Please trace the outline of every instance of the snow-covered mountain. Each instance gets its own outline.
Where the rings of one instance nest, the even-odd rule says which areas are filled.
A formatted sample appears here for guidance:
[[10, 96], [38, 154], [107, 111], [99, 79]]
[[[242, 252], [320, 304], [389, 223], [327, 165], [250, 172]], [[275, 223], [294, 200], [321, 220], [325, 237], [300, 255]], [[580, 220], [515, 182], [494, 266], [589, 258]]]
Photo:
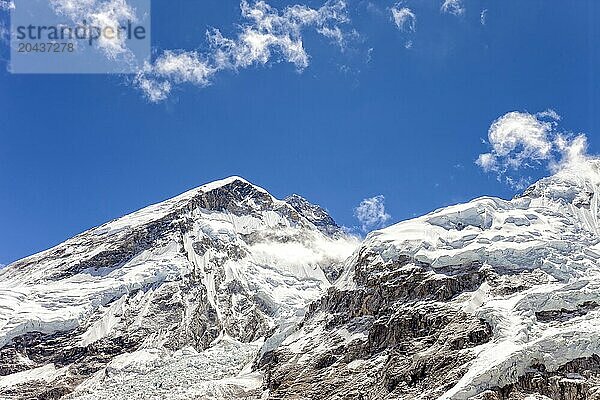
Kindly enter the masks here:
[[282, 201], [238, 177], [211, 183], [81, 234], [52, 249], [13, 263], [0, 272], [0, 398], [129, 399], [526, 399], [600, 399], [600, 161], [588, 161], [538, 182], [511, 201], [486, 197], [450, 207], [369, 234], [362, 244], [346, 234], [323, 209], [294, 194]]
[[591, 161], [570, 168], [533, 185], [520, 196], [510, 201], [486, 197], [451, 207], [371, 233], [347, 262], [344, 273], [323, 298], [312, 304], [301, 327], [261, 361], [272, 398], [343, 399], [600, 399], [600, 244], [599, 230], [600, 198], [600, 161]]
[[327, 277], [353, 252], [359, 242], [347, 236], [325, 234], [339, 229], [331, 219], [313, 225], [314, 212], [304, 216], [295, 196], [294, 207], [240, 178], [234, 177], [206, 185], [85, 232], [51, 249], [11, 264], [0, 273], [0, 398], [58, 398], [63, 395], [79, 399], [154, 398], [234, 398], [261, 388], [262, 376], [250, 368], [258, 353], [276, 346], [302, 318], [309, 303], [319, 298], [331, 284]]

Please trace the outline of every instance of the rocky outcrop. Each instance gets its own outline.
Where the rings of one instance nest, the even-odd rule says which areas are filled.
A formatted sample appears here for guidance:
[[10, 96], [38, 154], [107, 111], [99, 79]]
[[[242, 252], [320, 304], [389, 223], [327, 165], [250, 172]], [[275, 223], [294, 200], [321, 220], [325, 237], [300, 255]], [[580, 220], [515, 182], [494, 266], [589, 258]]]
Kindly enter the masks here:
[[[491, 327], [483, 321], [466, 313], [450, 302], [463, 292], [476, 290], [487, 277], [478, 264], [464, 266], [454, 275], [446, 275], [434, 271], [430, 265], [403, 257], [385, 263], [377, 262], [378, 254], [360, 253], [354, 265], [354, 280], [359, 286], [353, 290], [331, 289], [323, 298], [312, 304], [297, 336], [287, 340], [276, 350], [263, 356], [258, 366], [264, 369], [271, 398], [352, 399], [396, 399], [414, 398], [426, 394], [426, 398], [434, 399], [459, 380], [464, 372], [464, 366], [473, 356], [468, 350], [491, 339]], [[338, 338], [328, 344], [328, 338]]]
[[296, 194], [292, 194], [283, 200], [290, 205], [300, 214], [317, 227], [320, 231], [329, 236], [338, 236], [344, 234], [343, 230], [327, 212], [326, 210], [319, 206], [311, 203], [300, 195]]
[[531, 398], [536, 398], [556, 400], [595, 400], [600, 399], [600, 357], [594, 354], [592, 357], [573, 360], [552, 371], [548, 371], [544, 364], [533, 364], [527, 369], [526, 373], [518, 377], [515, 383], [499, 388], [494, 388], [476, 397], [480, 400], [519, 400]]

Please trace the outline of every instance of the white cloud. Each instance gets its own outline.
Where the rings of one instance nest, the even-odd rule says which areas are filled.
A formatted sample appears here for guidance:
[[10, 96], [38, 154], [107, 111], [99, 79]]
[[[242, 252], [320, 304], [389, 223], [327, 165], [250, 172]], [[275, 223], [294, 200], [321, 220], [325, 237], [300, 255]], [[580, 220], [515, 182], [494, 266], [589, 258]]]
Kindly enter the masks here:
[[555, 140], [555, 146], [562, 156], [561, 159], [550, 164], [550, 168], [553, 172], [557, 172], [562, 169], [570, 166], [579, 164], [587, 160], [589, 157], [587, 152], [588, 144], [586, 135], [580, 134], [573, 138], [571, 138], [560, 133]]
[[536, 117], [541, 118], [548, 118], [552, 119], [556, 121], [560, 121], [561, 118], [555, 110], [551, 109], [547, 109], [547, 110], [541, 112], [535, 113]]
[[463, 15], [465, 12], [465, 8], [462, 2], [462, 0], [444, 0], [441, 6], [441, 10], [443, 13], [447, 13], [452, 14], [458, 16]]
[[519, 171], [525, 169], [545, 166], [555, 172], [567, 166], [587, 160], [587, 137], [583, 134], [575, 135], [559, 131], [558, 124], [560, 117], [553, 109], [548, 110], [534, 114], [516, 111], [507, 113], [493, 122], [488, 131], [488, 143], [491, 148], [490, 152], [479, 155], [476, 162], [484, 171], [496, 173], [499, 180], [503, 180], [512, 187], [521, 188], [527, 184], [528, 179], [514, 175]]
[[171, 83], [167, 80], [159, 81], [155, 79], [149, 79], [144, 75], [140, 73], [136, 79], [136, 83], [140, 89], [144, 92], [148, 99], [152, 102], [157, 102], [165, 100], [169, 95], [171, 93], [172, 87]]
[[172, 88], [172, 84], [189, 83], [203, 87], [209, 85], [211, 76], [216, 72], [215, 68], [210, 66], [207, 60], [203, 59], [201, 55], [196, 52], [183, 52], [165, 51], [161, 56], [157, 58], [152, 66], [147, 64], [138, 74], [136, 80], [137, 84], [143, 91], [151, 102], [156, 102], [165, 100], [171, 92]]
[[370, 64], [373, 60], [373, 55], [374, 47], [373, 49], [372, 47], [368, 49], [367, 52], [366, 56], [365, 61], [366, 64]]
[[[226, 38], [217, 28], [206, 32], [209, 49], [204, 55], [194, 51], [166, 50], [153, 62], [139, 69], [134, 82], [152, 102], [166, 99], [175, 85], [185, 83], [201, 86], [209, 85], [213, 76], [219, 71], [228, 70], [234, 71], [251, 66], [283, 61], [293, 64], [300, 71], [308, 66], [310, 59], [304, 46], [303, 31], [308, 28], [312, 28], [344, 49], [348, 37], [357, 35], [353, 30], [349, 35], [339, 26], [349, 22], [345, 0], [328, 0], [319, 8], [313, 8], [303, 5], [292, 5], [279, 10], [273, 7], [263, 0], [255, 1], [241, 0], [240, 8], [241, 15], [245, 22], [240, 25], [237, 35], [232, 38]], [[110, 26], [115, 27], [121, 26], [129, 20], [133, 22], [137, 21], [135, 11], [126, 0], [49, 0], [56, 13], [67, 17], [76, 22], [86, 20], [88, 24], [102, 28]], [[125, 42], [125, 37], [117, 37], [112, 41], [101, 35], [96, 45], [111, 59], [133, 57]], [[6, 0], [0, 0], [0, 7], [5, 9], [13, 7], [13, 3]]]
[[385, 199], [383, 195], [373, 197], [364, 199], [354, 211], [354, 213], [361, 225], [361, 229], [365, 232], [367, 232], [374, 228], [382, 227], [390, 218], [390, 215], [386, 213], [385, 206]]
[[0, 10], [10, 10], [15, 8], [15, 5], [13, 1], [1, 0], [0, 1]]
[[347, 34], [342, 31], [338, 25], [333, 27], [322, 27], [317, 30], [321, 35], [330, 39], [339, 46], [341, 50], [344, 50], [346, 46], [346, 40]]
[[[8, 21], [0, 20], [0, 44], [10, 45], [10, 32], [9, 28]], [[4, 11], [8, 12], [15, 8], [14, 2], [12, 1], [0, 0], [0, 12]]]
[[310, 26], [322, 35], [334, 41], [343, 49], [346, 35], [339, 26], [349, 22], [345, 0], [330, 0], [316, 10], [303, 5], [289, 6], [280, 11], [261, 0], [251, 4], [246, 0], [242, 0], [240, 6], [242, 17], [248, 22], [241, 25], [236, 38], [227, 38], [217, 28], [207, 31], [207, 39], [211, 50], [202, 56], [196, 52], [176, 52], [168, 50], [158, 57], [154, 64], [143, 69], [136, 78], [137, 83], [151, 101], [164, 100], [169, 94], [174, 84], [187, 83], [203, 86], [210, 84], [211, 79], [217, 72], [227, 70], [237, 70], [255, 65], [262, 65], [272, 62], [282, 61], [291, 63], [301, 70], [309, 66], [309, 57], [304, 47], [302, 31]]
[[214, 69], [209, 66], [207, 61], [203, 60], [199, 54], [195, 52], [186, 52], [178, 54], [172, 51], [166, 51], [154, 62], [153, 72], [163, 77], [167, 77], [176, 82], [190, 82], [199, 85], [208, 85], [209, 77], [214, 73]]
[[266, 265], [276, 265], [299, 266], [325, 264], [334, 260], [344, 260], [351, 255], [354, 250], [358, 247], [359, 241], [352, 237], [342, 238], [335, 240], [326, 239], [321, 236], [317, 235], [309, 247], [298, 242], [290, 241], [286, 242], [278, 241], [268, 241], [260, 242], [251, 246], [252, 253], [258, 260]]
[[476, 162], [479, 166], [483, 168], [485, 172], [488, 172], [493, 171], [497, 169], [498, 165], [496, 158], [492, 153], [487, 153], [483, 154], [480, 154]]
[[150, 101], [155, 102], [165, 100], [171, 92], [172, 88], [172, 84], [189, 83], [203, 87], [209, 85], [211, 76], [216, 72], [215, 68], [210, 66], [207, 60], [203, 59], [201, 55], [196, 52], [182, 52], [166, 51], [156, 59], [153, 65], [146, 64], [144, 68], [138, 74], [136, 78], [137, 85], [146, 95]]
[[9, 29], [6, 24], [2, 21], [0, 19], [0, 43], [3, 43], [7, 45], [10, 45], [10, 33]]
[[489, 142], [493, 149], [492, 153], [495, 159], [503, 159], [508, 167], [519, 168], [525, 163], [533, 161], [545, 160], [549, 158], [552, 148], [552, 144], [549, 137], [550, 132], [553, 130], [553, 122], [545, 121], [534, 115], [526, 113], [516, 112], [510, 112], [493, 122], [489, 130], [488, 135]]
[[[78, 23], [84, 20], [91, 26], [96, 26], [102, 29], [110, 26], [116, 30], [130, 21], [134, 22], [138, 21], [135, 11], [127, 2], [127, 0], [50, 0], [50, 3], [57, 14], [66, 16], [74, 22]], [[125, 43], [125, 35], [118, 35], [110, 39], [103, 34], [98, 40], [97, 45], [105, 54], [110, 59], [114, 59], [118, 57], [126, 57], [131, 54]]]
[[506, 176], [505, 179], [506, 184], [513, 188], [513, 189], [521, 191], [531, 185], [533, 179], [529, 176], [525, 177], [518, 177]]
[[481, 11], [480, 17], [480, 21], [481, 25], [486, 25], [487, 19], [487, 15], [488, 11], [489, 10], [485, 9]]
[[416, 17], [414, 13], [410, 8], [406, 7], [402, 7], [400, 3], [398, 3], [391, 8], [392, 18], [397, 27], [401, 30], [405, 32], [415, 32], [416, 28]]

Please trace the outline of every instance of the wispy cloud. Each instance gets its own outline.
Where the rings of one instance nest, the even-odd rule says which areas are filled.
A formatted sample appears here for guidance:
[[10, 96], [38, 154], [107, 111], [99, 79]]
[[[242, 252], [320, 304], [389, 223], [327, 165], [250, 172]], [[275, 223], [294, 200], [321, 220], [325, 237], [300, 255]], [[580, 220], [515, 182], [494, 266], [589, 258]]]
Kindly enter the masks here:
[[391, 8], [392, 18], [397, 27], [402, 31], [407, 32], [415, 32], [416, 28], [416, 16], [412, 10], [407, 7], [403, 7], [401, 3], [398, 3]]
[[463, 4], [462, 0], [444, 0], [441, 6], [441, 11], [444, 13], [448, 13], [454, 15], [459, 16], [464, 14], [466, 9], [465, 8]]
[[0, 20], [0, 43], [7, 44], [5, 45], [10, 45], [10, 32], [7, 26], [4, 22]]
[[220, 71], [229, 70], [235, 71], [252, 66], [282, 61], [292, 63], [299, 71], [309, 66], [309, 57], [303, 44], [303, 29], [312, 28], [325, 37], [329, 38], [343, 48], [347, 36], [355, 33], [346, 34], [340, 26], [349, 22], [345, 0], [329, 0], [322, 7], [315, 9], [302, 5], [287, 6], [281, 12], [262, 0], [251, 4], [246, 0], [242, 0], [240, 7], [242, 16], [247, 22], [240, 27], [240, 31], [235, 38], [227, 38], [217, 29], [209, 30], [206, 34], [210, 49], [205, 55], [196, 52], [167, 50], [158, 57], [153, 64], [146, 65], [136, 78], [136, 83], [151, 101], [161, 101], [168, 97], [174, 84], [189, 83], [201, 86], [209, 85], [212, 77]]
[[383, 227], [387, 221], [391, 218], [385, 209], [385, 199], [383, 195], [373, 197], [364, 199], [354, 210], [355, 217], [356, 217], [361, 225], [362, 232], [367, 232], [375, 228]]
[[[341, 27], [350, 22], [345, 0], [328, 0], [319, 8], [312, 8], [302, 4], [291, 5], [279, 10], [273, 7], [263, 0], [255, 1], [241, 0], [240, 6], [241, 16], [245, 22], [240, 25], [237, 35], [232, 38], [225, 37], [219, 29], [210, 29], [206, 33], [208, 51], [202, 52], [167, 49], [158, 55], [153, 62], [147, 63], [138, 70], [134, 81], [150, 101], [157, 102], [166, 99], [176, 85], [186, 83], [202, 87], [210, 84], [214, 75], [221, 71], [235, 71], [255, 65], [262, 65], [272, 62], [290, 62], [300, 71], [309, 65], [310, 58], [304, 46], [303, 31], [309, 27], [344, 49], [349, 39], [358, 36], [355, 30], [347, 31]], [[121, 26], [128, 21], [136, 22], [138, 18], [127, 0], [48, 0], [56, 13], [77, 22], [85, 19], [88, 24], [100, 27]], [[126, 45], [124, 36], [110, 40], [102, 36], [96, 43], [109, 59], [125, 59], [132, 54]], [[14, 7], [13, 1], [0, 0], [0, 10], [7, 10]]]
[[216, 71], [214, 67], [211, 67], [206, 59], [196, 52], [183, 52], [165, 51], [162, 55], [155, 60], [153, 64], [146, 64], [144, 68], [139, 72], [136, 78], [136, 84], [144, 93], [150, 101], [157, 102], [165, 99], [171, 91], [173, 84], [190, 83], [203, 87], [208, 85], [212, 76]]
[[[124, 26], [128, 21], [137, 22], [138, 20], [135, 10], [126, 0], [48, 0], [57, 14], [62, 15], [77, 23], [84, 20], [90, 25], [99, 27], [101, 29], [108, 27], [117, 27]], [[125, 57], [131, 53], [125, 42], [125, 35], [119, 35], [110, 39], [103, 35], [98, 38], [97, 45], [109, 59], [115, 59], [118, 57]]]
[[550, 134], [556, 126], [556, 120], [552, 118], [520, 112], [510, 112], [493, 122], [488, 132], [488, 138], [493, 152], [480, 155], [477, 163], [486, 171], [497, 170], [516, 169], [524, 166], [528, 163], [534, 162], [538, 163], [549, 158], [551, 154], [552, 146]]
[[15, 5], [13, 1], [1, 0], [0, 1], [0, 10], [10, 10], [15, 8]]
[[0, 44], [10, 46], [10, 36], [9, 23], [8, 18], [3, 18], [7, 16], [2, 13], [7, 13], [11, 10], [15, 8], [14, 2], [12, 1], [0, 0]]
[[487, 15], [488, 11], [489, 10], [485, 9], [481, 11], [480, 16], [480, 21], [481, 25], [486, 25], [487, 21]]
[[527, 185], [527, 178], [517, 174], [521, 171], [542, 166], [555, 172], [569, 165], [581, 162], [587, 159], [587, 138], [583, 133], [578, 135], [560, 130], [558, 124], [561, 118], [553, 109], [548, 110], [534, 114], [516, 111], [507, 113], [493, 122], [488, 131], [488, 143], [491, 148], [490, 152], [479, 155], [476, 162], [485, 172], [495, 173], [499, 180], [503, 180], [512, 187], [519, 189]]

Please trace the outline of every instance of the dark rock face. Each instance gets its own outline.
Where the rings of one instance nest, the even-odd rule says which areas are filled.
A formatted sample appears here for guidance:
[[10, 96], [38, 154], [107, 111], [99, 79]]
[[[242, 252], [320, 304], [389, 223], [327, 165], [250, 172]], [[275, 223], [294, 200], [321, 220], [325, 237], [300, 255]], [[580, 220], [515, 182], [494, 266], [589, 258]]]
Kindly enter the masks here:
[[105, 250], [90, 258], [75, 265], [71, 266], [64, 271], [60, 271], [49, 276], [49, 279], [56, 281], [70, 277], [82, 272], [86, 272], [91, 274], [104, 272], [108, 270], [120, 267], [137, 255], [146, 250], [158, 245], [162, 237], [171, 232], [175, 228], [171, 225], [176, 218], [176, 215], [169, 215], [147, 225], [134, 230], [128, 234], [127, 240], [116, 243], [112, 249]]
[[6, 346], [0, 350], [0, 359], [2, 363], [1, 375], [6, 375], [52, 364], [57, 368], [68, 368], [69, 372], [67, 376], [49, 383], [42, 380], [0, 390], [0, 398], [15, 399], [58, 399], [72, 391], [74, 387], [85, 379], [105, 366], [113, 357], [128, 351], [132, 351], [140, 345], [142, 339], [124, 335], [111, 338], [102, 339], [91, 344], [84, 346], [74, 340], [81, 332], [76, 330], [51, 334], [43, 334], [39, 332], [30, 333], [14, 338], [11, 344]]
[[533, 364], [524, 375], [518, 377], [516, 382], [501, 388], [494, 388], [476, 397], [480, 400], [520, 400], [535, 395], [542, 396], [546, 399], [559, 400], [600, 400], [600, 356], [594, 354], [592, 357], [573, 360], [554, 371], [548, 371], [543, 364]]
[[[427, 399], [435, 399], [457, 382], [465, 371], [465, 365], [471, 358], [468, 349], [488, 341], [492, 334], [490, 326], [461, 310], [450, 301], [461, 293], [477, 289], [487, 277], [478, 264], [463, 266], [452, 276], [433, 271], [430, 266], [404, 257], [386, 263], [379, 260], [376, 254], [365, 253], [360, 255], [354, 266], [354, 279], [359, 288], [352, 290], [341, 290], [333, 288], [320, 300], [312, 304], [301, 328], [301, 335], [310, 338], [300, 351], [305, 357], [304, 362], [299, 362], [297, 354], [285, 345], [264, 356], [258, 365], [266, 372], [266, 383], [272, 398], [349, 399], [409, 399], [425, 394]], [[340, 336], [337, 344], [329, 338]], [[343, 340], [348, 335], [355, 339]]]
[[233, 182], [195, 196], [192, 200], [186, 207], [187, 211], [196, 208], [218, 212], [228, 212], [235, 215], [242, 216], [254, 215], [262, 210], [272, 210], [277, 212], [294, 222], [299, 222], [299, 215], [293, 208], [287, 207], [284, 204], [276, 203], [271, 195], [242, 180], [234, 180]]
[[69, 387], [73, 384], [67, 380], [61, 385], [58, 381], [53, 387], [49, 388], [47, 384], [43, 381], [36, 381], [32, 383], [24, 384], [15, 386], [3, 392], [3, 399], [10, 400], [28, 399], [43, 400], [57, 400], [62, 398], [73, 390]]
[[[438, 268], [402, 255], [386, 261], [379, 254], [363, 249], [352, 264], [354, 289], [333, 288], [321, 299], [311, 305], [296, 340], [286, 342], [277, 349], [264, 355], [256, 366], [266, 372], [265, 386], [270, 390], [270, 398], [349, 399], [438, 399], [457, 384], [467, 371], [476, 354], [471, 349], [491, 341], [494, 333], [489, 324], [462, 310], [457, 298], [479, 289], [485, 282], [491, 295], [510, 296], [548, 282], [548, 276], [539, 270], [524, 270], [519, 273], [510, 273], [503, 269], [498, 270], [476, 263]], [[533, 362], [531, 367], [511, 385], [493, 388], [473, 398], [481, 400], [577, 400], [600, 399], [600, 357], [595, 355], [589, 358], [574, 360], [553, 371]], [[598, 307], [597, 302], [583, 302], [574, 309], [539, 311], [534, 315], [541, 323], [559, 323], [594, 312]]]
[[317, 227], [320, 231], [329, 236], [335, 236], [343, 233], [341, 229], [330, 215], [320, 206], [312, 204], [302, 197], [296, 194], [292, 194], [283, 200], [290, 205], [301, 215]]
[[564, 321], [580, 316], [586, 315], [589, 312], [595, 310], [600, 306], [595, 302], [585, 302], [578, 305], [577, 309], [570, 310], [566, 309], [554, 310], [542, 311], [536, 312], [536, 316], [537, 320], [541, 322]]

